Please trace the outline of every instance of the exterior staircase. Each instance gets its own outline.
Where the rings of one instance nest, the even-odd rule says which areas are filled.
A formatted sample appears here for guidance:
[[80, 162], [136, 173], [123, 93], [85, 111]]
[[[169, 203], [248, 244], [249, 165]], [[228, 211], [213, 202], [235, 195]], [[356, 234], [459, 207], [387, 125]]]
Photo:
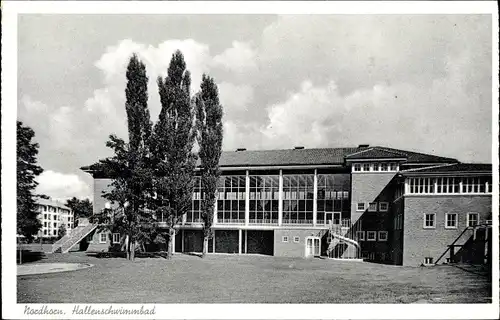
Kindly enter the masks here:
[[67, 234], [52, 245], [52, 253], [66, 253], [70, 250], [84, 238], [98, 227], [96, 226], [98, 225], [90, 224], [87, 219], [81, 219], [77, 227], [73, 229]]
[[361, 249], [359, 244], [352, 236], [354, 232], [350, 227], [350, 221], [345, 220], [342, 224], [334, 224], [330, 222], [329, 226], [328, 241], [329, 245], [327, 249], [327, 254], [330, 258], [349, 259], [356, 259], [360, 258]]

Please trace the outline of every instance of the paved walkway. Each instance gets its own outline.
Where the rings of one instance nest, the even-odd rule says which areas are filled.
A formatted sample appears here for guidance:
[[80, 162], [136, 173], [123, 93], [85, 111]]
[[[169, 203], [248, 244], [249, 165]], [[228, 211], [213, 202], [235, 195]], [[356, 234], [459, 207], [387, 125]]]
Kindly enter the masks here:
[[17, 276], [24, 275], [29, 275], [40, 274], [53, 273], [78, 270], [88, 268], [93, 266], [92, 264], [80, 263], [43, 263], [39, 264], [35, 264], [17, 265]]

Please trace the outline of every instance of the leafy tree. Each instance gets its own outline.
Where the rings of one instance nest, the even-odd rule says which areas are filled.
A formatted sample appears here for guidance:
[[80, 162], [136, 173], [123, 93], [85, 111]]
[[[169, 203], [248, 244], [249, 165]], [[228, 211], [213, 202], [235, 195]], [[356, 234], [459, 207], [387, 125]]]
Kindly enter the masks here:
[[66, 228], [65, 223], [61, 223], [58, 229], [58, 239], [60, 239], [66, 235]]
[[25, 237], [26, 240], [30, 242], [40, 229], [42, 227], [41, 223], [37, 218], [38, 213], [36, 209], [37, 207], [35, 199], [38, 196], [33, 193], [38, 184], [35, 179], [39, 175], [44, 171], [37, 163], [37, 157], [39, 145], [31, 141], [35, 135], [34, 131], [29, 126], [24, 126], [22, 122], [17, 121], [17, 233]]
[[168, 259], [172, 254], [172, 240], [176, 233], [175, 226], [182, 221], [182, 216], [190, 210], [193, 187], [193, 178], [196, 161], [196, 155], [192, 152], [196, 133], [193, 127], [194, 121], [194, 114], [190, 97], [190, 74], [186, 67], [183, 55], [180, 51], [176, 51], [172, 56], [166, 77], [157, 79], [161, 104], [161, 109], [158, 121], [155, 125], [151, 145], [153, 164], [155, 171], [154, 189], [155, 195], [153, 206], [157, 219], [162, 221], [168, 230]]
[[127, 79], [126, 96], [126, 109], [128, 125], [128, 143], [112, 134], [106, 145], [114, 151], [114, 155], [100, 162], [100, 169], [113, 179], [110, 190], [102, 194], [106, 199], [110, 200], [114, 208], [95, 214], [92, 220], [97, 221], [101, 226], [101, 230], [106, 229], [125, 234], [127, 253], [127, 258], [131, 260], [135, 258], [136, 243], [147, 241], [154, 225], [152, 213], [147, 207], [152, 184], [151, 166], [148, 146], [151, 135], [152, 125], [147, 104], [148, 98], [147, 86], [148, 80], [145, 66], [134, 53], [129, 62], [126, 74]]
[[88, 218], [92, 216], [93, 211], [93, 207], [92, 202], [88, 199], [81, 200], [75, 197], [71, 198], [66, 201], [66, 206], [70, 208], [73, 212], [75, 223], [77, 222], [79, 218]]
[[201, 92], [194, 97], [196, 108], [196, 118], [197, 139], [199, 147], [199, 155], [201, 163], [201, 182], [203, 190], [203, 198], [201, 208], [201, 215], [203, 222], [204, 241], [203, 246], [203, 257], [208, 252], [208, 240], [213, 237], [212, 228], [214, 216], [214, 209], [216, 198], [217, 182], [220, 175], [219, 166], [219, 161], [222, 149], [223, 133], [223, 122], [222, 124], [223, 111], [222, 106], [219, 101], [217, 85], [211, 77], [203, 75], [201, 86]]

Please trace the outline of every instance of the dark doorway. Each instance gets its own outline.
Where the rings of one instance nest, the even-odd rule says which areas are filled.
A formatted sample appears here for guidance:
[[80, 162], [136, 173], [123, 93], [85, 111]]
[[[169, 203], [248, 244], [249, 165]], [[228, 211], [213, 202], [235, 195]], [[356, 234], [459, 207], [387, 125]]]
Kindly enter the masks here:
[[273, 255], [274, 251], [274, 231], [249, 230], [247, 230], [247, 253], [254, 254], [258, 254]]
[[215, 230], [215, 253], [239, 253], [239, 237], [238, 230]]

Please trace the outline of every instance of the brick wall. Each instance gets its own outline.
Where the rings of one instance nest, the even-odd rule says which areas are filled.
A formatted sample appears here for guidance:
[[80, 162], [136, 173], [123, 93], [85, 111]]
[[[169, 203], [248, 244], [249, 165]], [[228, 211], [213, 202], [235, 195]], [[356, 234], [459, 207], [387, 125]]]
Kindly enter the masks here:
[[[492, 202], [491, 196], [465, 195], [441, 196], [406, 196], [404, 207], [404, 236], [403, 265], [408, 266], [418, 266], [423, 262], [425, 257], [432, 257], [435, 261], [460, 234], [466, 226], [467, 213], [471, 212], [478, 213], [480, 220], [491, 218]], [[458, 225], [457, 229], [445, 229], [445, 217], [446, 213], [458, 213]], [[424, 213], [435, 213], [436, 225], [435, 229], [424, 229], [423, 225]], [[472, 235], [472, 231], [467, 231], [456, 244], [463, 244]], [[445, 262], [446, 255], [442, 261]]]
[[391, 212], [391, 222], [393, 225], [389, 234], [389, 240], [391, 244], [390, 259], [393, 264], [400, 265], [403, 263], [403, 249], [404, 241], [403, 243], [404, 231], [404, 225], [402, 220], [400, 223], [401, 225], [399, 230], [394, 229], [394, 219], [398, 214], [402, 214], [402, 219], [404, 219], [404, 196], [392, 203]]
[[[305, 257], [306, 237], [313, 236], [322, 238], [325, 234], [327, 230], [301, 229], [275, 229], [274, 234], [274, 256], [289, 257]], [[288, 236], [288, 242], [283, 242], [283, 236]], [[298, 236], [300, 241], [294, 243], [294, 237]], [[321, 246], [322, 246], [321, 251], [325, 251], [324, 244], [323, 240]]]

